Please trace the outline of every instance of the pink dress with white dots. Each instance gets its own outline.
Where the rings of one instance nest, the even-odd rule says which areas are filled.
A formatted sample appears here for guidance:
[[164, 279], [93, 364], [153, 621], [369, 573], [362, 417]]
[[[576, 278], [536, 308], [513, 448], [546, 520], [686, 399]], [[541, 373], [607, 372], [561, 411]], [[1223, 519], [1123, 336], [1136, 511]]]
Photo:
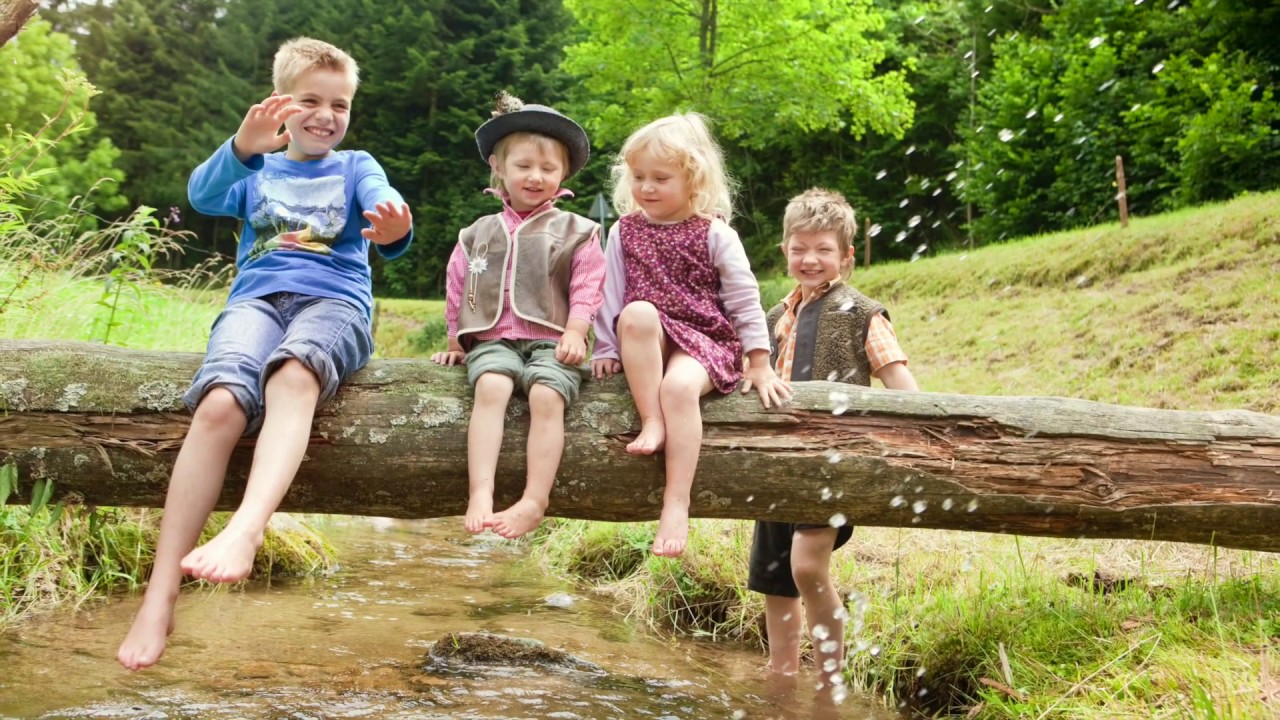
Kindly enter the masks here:
[[[667, 339], [699, 362], [706, 370], [716, 390], [731, 393], [741, 378], [744, 349], [768, 348], [767, 331], [755, 281], [741, 245], [730, 228], [719, 222], [720, 234], [713, 233], [713, 220], [697, 216], [672, 224], [650, 223], [641, 212], [624, 215], [615, 226], [607, 251], [606, 301], [596, 324], [597, 340], [594, 357], [617, 358], [615, 325], [618, 313], [630, 302], [647, 301], [657, 308]], [[709, 233], [718, 240], [710, 243]], [[726, 289], [724, 280], [733, 286]]]

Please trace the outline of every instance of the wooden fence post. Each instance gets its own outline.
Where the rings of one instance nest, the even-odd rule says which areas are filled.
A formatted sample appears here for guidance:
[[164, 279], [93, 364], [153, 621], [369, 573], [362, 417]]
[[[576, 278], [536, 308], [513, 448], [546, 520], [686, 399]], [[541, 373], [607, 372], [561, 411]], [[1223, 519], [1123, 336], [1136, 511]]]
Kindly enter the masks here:
[[871, 245], [872, 239], [870, 234], [872, 225], [870, 219], [866, 219], [865, 223], [864, 240], [865, 244], [864, 249], [864, 267], [870, 268], [871, 263]]
[[1116, 198], [1118, 203], [1119, 209], [1120, 224], [1122, 228], [1126, 228], [1129, 220], [1129, 214], [1127, 202], [1127, 195], [1123, 161], [1122, 156], [1117, 155], [1115, 159], [1116, 165], [1116, 177], [1117, 193]]

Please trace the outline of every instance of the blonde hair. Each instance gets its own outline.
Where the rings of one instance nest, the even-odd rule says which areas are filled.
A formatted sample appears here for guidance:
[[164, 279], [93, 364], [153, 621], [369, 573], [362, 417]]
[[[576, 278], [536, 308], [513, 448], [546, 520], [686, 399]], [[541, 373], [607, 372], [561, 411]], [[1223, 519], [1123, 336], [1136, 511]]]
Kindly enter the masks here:
[[299, 37], [287, 41], [280, 46], [274, 57], [272, 79], [274, 89], [281, 94], [287, 94], [305, 73], [317, 70], [334, 71], [344, 73], [351, 83], [353, 91], [359, 84], [358, 66], [355, 60], [346, 52], [327, 42], [305, 37]]
[[841, 193], [821, 188], [812, 188], [792, 198], [787, 204], [783, 221], [783, 241], [781, 246], [785, 252], [788, 241], [793, 235], [800, 232], [818, 232], [831, 231], [835, 233], [842, 262], [848, 260], [852, 266], [852, 244], [857, 229], [855, 211]]
[[[501, 168], [510, 152], [511, 147], [520, 143], [531, 143], [544, 152], [558, 155], [563, 165], [565, 175], [568, 175], [571, 163], [569, 151], [563, 142], [549, 136], [538, 133], [526, 131], [517, 131], [502, 137], [494, 146], [493, 155], [496, 165]], [[490, 187], [495, 190], [504, 191], [505, 187], [501, 178], [497, 171], [491, 168], [490, 181]]]
[[675, 114], [652, 122], [636, 131], [625, 141], [611, 169], [613, 186], [612, 197], [614, 206], [620, 216], [635, 211], [637, 206], [632, 193], [632, 175], [628, 162], [640, 153], [648, 153], [657, 160], [674, 164], [685, 171], [693, 209], [696, 214], [708, 217], [720, 217], [727, 222], [732, 219], [732, 181], [726, 172], [722, 151], [710, 133], [707, 118], [697, 112]]

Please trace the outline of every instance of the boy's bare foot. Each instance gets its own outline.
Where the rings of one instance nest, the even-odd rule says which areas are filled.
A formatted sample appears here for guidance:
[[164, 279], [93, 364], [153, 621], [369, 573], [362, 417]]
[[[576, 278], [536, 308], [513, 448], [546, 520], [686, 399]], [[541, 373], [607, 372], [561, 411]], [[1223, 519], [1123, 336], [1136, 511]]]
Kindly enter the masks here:
[[480, 492], [470, 495], [464, 521], [464, 526], [467, 531], [474, 534], [482, 532], [493, 524], [494, 518], [492, 511], [492, 494], [488, 492]]
[[174, 626], [173, 614], [174, 602], [169, 600], [158, 600], [154, 601], [144, 598], [143, 603], [135, 617], [128, 634], [118, 650], [117, 659], [121, 665], [130, 670], [138, 670], [155, 664], [164, 653], [168, 636], [173, 632]]
[[263, 532], [249, 533], [235, 531], [230, 528], [225, 529], [207, 543], [194, 549], [182, 559], [180, 566], [186, 574], [211, 582], [226, 583], [238, 582], [248, 577], [252, 570], [255, 556], [263, 541]]
[[545, 505], [528, 498], [523, 498], [507, 509], [494, 515], [489, 526], [502, 537], [509, 539], [517, 538], [538, 527], [544, 517]]
[[660, 419], [647, 419], [642, 422], [642, 429], [637, 438], [626, 446], [627, 453], [635, 455], [648, 455], [656, 453], [662, 450], [665, 444], [665, 422]]
[[689, 530], [688, 511], [686, 507], [675, 506], [671, 503], [665, 503], [660, 517], [658, 529], [652, 550], [655, 555], [666, 557], [675, 557], [681, 555], [685, 549]]

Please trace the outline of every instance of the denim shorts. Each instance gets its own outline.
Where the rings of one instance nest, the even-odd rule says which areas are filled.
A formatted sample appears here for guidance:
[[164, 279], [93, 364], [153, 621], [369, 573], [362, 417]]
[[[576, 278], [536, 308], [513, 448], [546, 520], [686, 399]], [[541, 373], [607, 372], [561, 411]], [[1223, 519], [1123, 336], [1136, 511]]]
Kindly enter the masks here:
[[239, 301], [226, 307], [213, 324], [205, 358], [183, 400], [193, 412], [208, 390], [222, 386], [232, 393], [247, 417], [246, 435], [259, 429], [264, 411], [264, 389], [268, 377], [287, 360], [296, 359], [316, 375], [320, 386], [319, 405], [332, 399], [342, 381], [368, 363], [373, 349], [370, 322], [364, 310], [346, 301], [291, 293], [277, 293], [261, 297]]
[[466, 353], [466, 363], [469, 383], [474, 386], [482, 374], [491, 372], [513, 378], [527, 397], [533, 384], [543, 384], [561, 394], [567, 407], [577, 398], [582, 380], [582, 369], [559, 362], [555, 357], [557, 342], [553, 340], [499, 340], [480, 341]]

